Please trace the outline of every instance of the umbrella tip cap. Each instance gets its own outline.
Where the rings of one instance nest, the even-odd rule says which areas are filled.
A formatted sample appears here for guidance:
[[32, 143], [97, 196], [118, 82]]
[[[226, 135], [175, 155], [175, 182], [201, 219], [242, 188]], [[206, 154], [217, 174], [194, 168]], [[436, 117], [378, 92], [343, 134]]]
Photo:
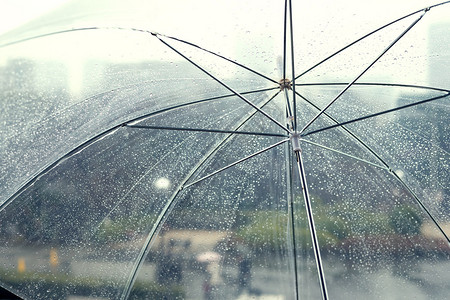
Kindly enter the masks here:
[[279, 83], [280, 90], [282, 90], [286, 89], [291, 90], [292, 88], [292, 84], [290, 80], [286, 78], [284, 78], [280, 80]]

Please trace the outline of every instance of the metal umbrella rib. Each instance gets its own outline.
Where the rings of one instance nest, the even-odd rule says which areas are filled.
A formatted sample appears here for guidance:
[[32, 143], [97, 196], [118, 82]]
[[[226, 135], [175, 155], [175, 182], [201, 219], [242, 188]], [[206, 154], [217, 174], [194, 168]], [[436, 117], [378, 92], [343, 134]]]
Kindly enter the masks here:
[[299, 175], [301, 182], [302, 191], [305, 204], [306, 214], [307, 212], [308, 221], [315, 259], [318, 276], [321, 289], [322, 299], [327, 300], [328, 298], [328, 293], [323, 265], [319, 243], [314, 219], [314, 215], [312, 210], [311, 201], [309, 193], [308, 188], [305, 171], [302, 158], [301, 151], [296, 151], [295, 153], [297, 161], [297, 166]]
[[[238, 131], [243, 125], [255, 115], [257, 111], [255, 111], [246, 118], [238, 125], [236, 127], [234, 131], [206, 131], [206, 132], [223, 133], [227, 133], [228, 135], [222, 139], [220, 143], [215, 147], [211, 150], [209, 154], [205, 156], [204, 160], [206, 161], [216, 151], [224, 144], [228, 141], [231, 136], [241, 133], [241, 131]], [[110, 211], [104, 219], [108, 218], [111, 213], [116, 210], [119, 205], [124, 201], [126, 196], [133, 190], [137, 187], [140, 182], [155, 168], [156, 164], [146, 171], [144, 175], [140, 177], [140, 178], [116, 204]], [[261, 108], [265, 106], [271, 102], [280, 92], [279, 91], [276, 93], [262, 104]], [[138, 128], [151, 129], [146, 127], [148, 126], [129, 125], [125, 124], [124, 126], [131, 128]], [[257, 133], [246, 132], [243, 134], [250, 135], [260, 135]], [[197, 132], [205, 132], [204, 130], [191, 130]], [[165, 129], [162, 127], [156, 127], [156, 129], [160, 129]], [[165, 130], [173, 130], [173, 128], [167, 129]], [[167, 156], [169, 152], [168, 152], [163, 156]], [[189, 139], [185, 139], [183, 142], [187, 141]], [[184, 130], [189, 132], [189, 129]], [[155, 129], [153, 126], [150, 128]], [[150, 116], [146, 116], [147, 119]], [[278, 135], [283, 137], [283, 135]]]
[[[380, 82], [356, 82], [352, 85], [357, 86], [369, 87], [376, 86], [398, 87], [407, 88], [413, 88], [427, 90], [447, 93], [450, 92], [448, 89], [441, 88], [421, 85], [407, 84], [398, 83]], [[320, 83], [298, 83], [295, 85], [300, 86], [337, 86], [348, 85], [348, 83], [344, 82], [324, 82]]]
[[349, 157], [353, 159], [370, 165], [384, 170], [390, 170], [384, 166], [379, 165], [369, 161], [344, 152], [322, 145], [321, 144], [310, 141], [303, 138], [302, 137], [302, 142], [304, 142], [315, 146], [324, 149], [331, 151], [335, 153]]
[[217, 133], [228, 133], [246, 135], [260, 136], [283, 137], [287, 137], [287, 135], [275, 133], [254, 132], [246, 131], [221, 130], [215, 129], [193, 128], [179, 127], [175, 127], [148, 125], [124, 125], [129, 128], [142, 129], [167, 130], [176, 131], [190, 131], [194, 132]]
[[180, 52], [165, 41], [160, 38], [157, 34], [152, 34], [157, 38], [164, 44], [189, 62], [206, 74], [216, 81], [218, 83], [233, 93], [238, 97], [251, 106], [256, 109], [266, 117], [285, 131], [289, 133], [289, 131], [286, 127], [276, 120], [271, 116], [262, 110], [257, 107], [257, 106], [247, 99], [230, 87], [225, 83], [197, 64], [187, 57]]
[[[327, 129], [336, 128], [340, 128], [346, 132], [373, 155], [384, 165], [386, 170], [387, 170], [405, 187], [416, 202], [430, 218], [436, 227], [450, 245], [450, 239], [436, 219], [432, 214], [426, 207], [420, 199], [406, 183], [405, 181], [396, 174], [385, 160], [371, 147], [355, 134], [345, 126], [345, 124], [340, 122], [326, 112], [324, 112], [324, 116], [325, 116], [337, 125], [327, 127]], [[408, 85], [392, 84], [388, 84], [393, 86], [412, 87], [434, 90], [448, 93], [449, 91], [443, 89], [420, 86]], [[298, 94], [301, 98], [318, 110], [321, 110], [316, 105], [306, 98], [299, 94]], [[429, 99], [423, 101], [429, 102], [437, 99], [432, 98], [431, 100]], [[448, 95], [439, 96], [438, 99], [449, 96]], [[414, 103], [407, 105], [407, 107], [414, 106]], [[367, 84], [361, 83], [362, 86]], [[381, 83], [379, 85], [387, 85]], [[326, 131], [324, 129], [319, 131]], [[404, 108], [403, 106], [398, 109]], [[373, 83], [371, 85], [377, 85]], [[310, 134], [314, 134], [311, 131]]]
[[[407, 190], [417, 203], [424, 211], [432, 221], [436, 227], [450, 245], [450, 239], [436, 219], [432, 214], [426, 207], [420, 199], [406, 183], [403, 179], [402, 179], [396, 174], [385, 160], [370, 147], [352, 132], [343, 124], [340, 123], [328, 114], [324, 112], [324, 115], [334, 122], [341, 125], [327, 127], [328, 129], [335, 128], [342, 128], [346, 132], [351, 135], [354, 139], [371, 153], [385, 166], [384, 169], [388, 170]], [[306, 100], [303, 96], [302, 98]], [[324, 129], [319, 131], [324, 131]], [[445, 97], [449, 95], [445, 95]], [[318, 107], [315, 108], [319, 109]]]
[[[352, 131], [344, 125], [340, 126], [337, 126], [351, 137], [367, 150], [381, 163], [387, 168], [390, 169], [387, 163], [377, 153]], [[369, 83], [371, 84], [363, 83], [358, 84], [361, 85], [384, 85], [393, 86], [410, 87], [414, 87], [434, 90], [439, 91], [446, 91], [446, 90], [435, 88], [426, 87], [411, 85], [392, 84], [378, 83]], [[317, 110], [321, 111], [320, 107], [319, 107], [307, 98], [297, 92], [297, 95], [301, 98], [307, 103]], [[342, 123], [328, 113], [324, 111], [324, 115], [335, 124], [339, 124]], [[310, 85], [316, 85], [315, 83]], [[311, 84], [306, 84], [309, 85]]]
[[[176, 204], [177, 197], [182, 190], [200, 181], [199, 179], [195, 182], [187, 184], [189, 181], [204, 164], [224, 145], [230, 140], [234, 133], [229, 133], [215, 146], [193, 167], [188, 175], [182, 180], [174, 194], [169, 199], [159, 215], [157, 221], [148, 235], [140, 252], [139, 257], [134, 266], [133, 271], [128, 279], [128, 282], [125, 289], [122, 294], [122, 299], [126, 299], [131, 292], [133, 285], [136, 280], [138, 272], [144, 261], [146, 255], [150, 249], [153, 241], [162, 226], [169, 215], [171, 210]], [[236, 131], [245, 125], [259, 110], [255, 110], [251, 115], [246, 118], [239, 124], [235, 128]], [[280, 92], [279, 91], [259, 107], [261, 109], [272, 101]]]
[[168, 36], [163, 34], [157, 33], [153, 33], [153, 34], [180, 42], [191, 46], [196, 48], [213, 55], [227, 61], [240, 67], [257, 75], [262, 78], [266, 79], [266, 80], [276, 84], [278, 84], [279, 83], [275, 80], [253, 69], [238, 62], [228, 58], [224, 56], [209, 50], [202, 47], [193, 43], [177, 38], [172, 36]]
[[198, 183], [219, 173], [227, 169], [243, 162], [254, 157], [267, 151], [284, 143], [288, 141], [290, 139], [285, 139], [283, 140], [278, 142], [263, 149], [249, 155], [217, 170], [195, 181], [185, 185], [183, 188], [186, 188]]
[[289, 140], [287, 139], [282, 141], [261, 150], [253, 154], [224, 167], [193, 182], [186, 184], [200, 167], [207, 161], [211, 154], [215, 152], [218, 148], [217, 146], [199, 162], [184, 179], [180, 184], [175, 192], [167, 202], [158, 217], [153, 228], [149, 234], [139, 255], [139, 259], [135, 261], [134, 267], [125, 289], [122, 294], [121, 299], [127, 299], [131, 292], [131, 290], [136, 279], [137, 273], [152, 245], [154, 238], [158, 233], [171, 211], [177, 203], [177, 197], [181, 191], [223, 171], [231, 167], [256, 156], [282, 144]]
[[416, 14], [421, 12], [426, 11], [439, 6], [450, 3], [450, 1], [445, 1], [416, 11], [399, 18], [374, 30], [365, 35], [358, 39], [352, 42], [335, 52], [314, 65], [301, 73], [301, 74], [297, 75], [295, 79], [298, 79], [324, 63], [330, 59], [334, 57], [345, 50], [365, 39], [370, 36], [390, 26]]
[[[287, 118], [292, 118], [291, 122], [292, 131], [296, 132], [297, 126], [297, 107], [296, 102], [295, 83], [295, 79], [294, 41], [293, 24], [292, 9], [292, 5], [291, 0], [285, 0], [284, 23], [283, 53], [283, 64], [282, 69], [283, 76], [282, 80], [285, 85], [284, 81], [288, 81], [288, 88], [284, 88], [287, 106], [287, 110], [289, 114]], [[288, 40], [290, 45], [291, 71], [291, 75], [292, 79], [290, 82], [287, 78], [286, 70], [287, 68], [287, 61], [288, 51], [287, 50]], [[288, 94], [288, 90], [292, 89], [293, 93], [292, 97], [292, 110], [290, 101]], [[289, 28], [289, 38], [288, 35], [288, 26]]]
[[[91, 137], [54, 161], [46, 166], [23, 184], [16, 192], [8, 197], [0, 206], [0, 211], [6, 208], [12, 201], [41, 177], [42, 175], [47, 173], [55, 167], [61, 162], [86, 148], [102, 138], [125, 126], [138, 122], [155, 115], [162, 113], [196, 104], [210, 102], [219, 99], [227, 98], [235, 96], [233, 93], [229, 95], [226, 95], [213, 97], [189, 102], [168, 107], [150, 113], [144, 114], [138, 117], [128, 120], [103, 131]], [[268, 88], [242, 93], [243, 94], [249, 94], [273, 90], [275, 88]], [[270, 102], [280, 92], [278, 91], [275, 95], [268, 100], [266, 104]]]
[[319, 118], [334, 102], [338, 99], [360, 78], [383, 56], [409, 31], [418, 23], [427, 12], [429, 10], [425, 10], [421, 16], [420, 16], [405, 29], [389, 46], [385, 48], [379, 56], [374, 60], [360, 73], [340, 92], [315, 116], [300, 130], [300, 134], [301, 133], [305, 132], [307, 128]]
[[296, 99], [295, 74], [294, 43], [293, 23], [292, 12], [292, 1], [288, 0], [289, 12], [290, 35], [291, 61], [292, 86], [293, 96], [293, 114], [294, 112], [293, 119], [293, 131], [296, 132], [297, 130], [297, 108]]
[[360, 121], [375, 117], [389, 113], [390, 113], [408, 108], [419, 105], [434, 101], [445, 98], [449, 96], [450, 96], [450, 91], [448, 91], [447, 94], [430, 98], [394, 108], [371, 114], [343, 122], [325, 127], [315, 130], [310, 131], [302, 134], [301, 136], [306, 136], [321, 132], [327, 130], [334, 128], [339, 127], [350, 124]]

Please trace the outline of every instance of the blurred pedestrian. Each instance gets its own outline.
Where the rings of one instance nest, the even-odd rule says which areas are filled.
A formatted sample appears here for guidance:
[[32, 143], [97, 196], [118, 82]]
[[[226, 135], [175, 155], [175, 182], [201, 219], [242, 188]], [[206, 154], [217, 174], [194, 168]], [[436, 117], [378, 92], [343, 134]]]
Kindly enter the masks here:
[[219, 261], [212, 261], [207, 264], [206, 269], [206, 279], [203, 285], [204, 297], [205, 300], [209, 300], [214, 298], [213, 294], [216, 294], [218, 290], [223, 283], [223, 281], [221, 273], [221, 267]]
[[239, 290], [241, 291], [245, 289], [246, 289], [250, 290], [251, 278], [251, 269], [252, 265], [251, 264], [251, 260], [247, 257], [241, 257], [241, 258], [239, 262], [239, 280], [238, 278], [239, 284]]

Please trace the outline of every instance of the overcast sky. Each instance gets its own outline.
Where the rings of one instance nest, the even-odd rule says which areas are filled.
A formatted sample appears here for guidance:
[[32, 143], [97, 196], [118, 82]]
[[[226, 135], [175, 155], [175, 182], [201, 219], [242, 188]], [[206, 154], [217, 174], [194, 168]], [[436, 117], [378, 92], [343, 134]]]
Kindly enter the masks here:
[[49, 11], [64, 3], [70, 0], [41, 0], [37, 1], [25, 0], [0, 0], [0, 35], [37, 17], [44, 13]]

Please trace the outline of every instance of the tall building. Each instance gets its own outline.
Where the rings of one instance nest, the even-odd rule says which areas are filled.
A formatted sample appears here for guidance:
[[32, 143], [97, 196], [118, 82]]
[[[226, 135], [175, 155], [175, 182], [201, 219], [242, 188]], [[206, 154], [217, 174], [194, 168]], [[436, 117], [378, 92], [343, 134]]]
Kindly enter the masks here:
[[[409, 166], [405, 171], [406, 175], [405, 180], [432, 211], [438, 215], [438, 220], [448, 221], [448, 213], [450, 209], [450, 191], [449, 162], [450, 144], [448, 116], [450, 97], [447, 97], [398, 111], [396, 121], [398, 129], [402, 137], [397, 146], [399, 149], [396, 157], [405, 165]], [[440, 88], [450, 90], [450, 22], [436, 23], [429, 27], [427, 39], [427, 58], [428, 70], [427, 87]], [[446, 93], [428, 89], [407, 89], [397, 98], [397, 105], [400, 106], [435, 97]], [[407, 160], [401, 155], [406, 155]], [[403, 154], [401, 149], [406, 150]]]
[[449, 64], [450, 60], [450, 22], [444, 22], [440, 23], [436, 23], [430, 27], [428, 36], [429, 40], [428, 48], [430, 60], [429, 61], [429, 68], [428, 72], [430, 85], [431, 83], [433, 87], [438, 87], [446, 89], [450, 89], [450, 68]]

